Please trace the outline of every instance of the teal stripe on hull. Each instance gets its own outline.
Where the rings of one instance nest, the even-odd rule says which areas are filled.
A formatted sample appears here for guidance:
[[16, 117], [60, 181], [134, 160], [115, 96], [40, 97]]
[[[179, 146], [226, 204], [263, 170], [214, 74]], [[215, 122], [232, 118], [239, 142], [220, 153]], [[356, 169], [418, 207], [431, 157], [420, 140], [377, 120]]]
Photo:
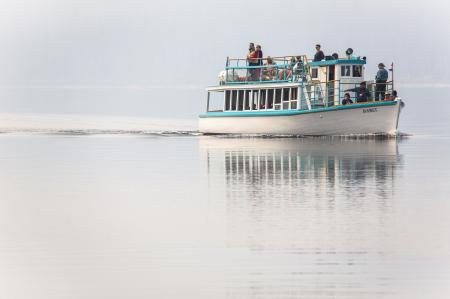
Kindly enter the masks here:
[[208, 112], [204, 114], [199, 115], [200, 118], [219, 117], [250, 117], [273, 116], [289, 116], [303, 114], [323, 112], [342, 110], [364, 108], [376, 107], [383, 106], [389, 106], [396, 105], [398, 101], [387, 101], [383, 102], [378, 102], [359, 104], [354, 104], [342, 106], [334, 106], [330, 107], [318, 108], [310, 110], [282, 110], [260, 111], [250, 111], [228, 112]]

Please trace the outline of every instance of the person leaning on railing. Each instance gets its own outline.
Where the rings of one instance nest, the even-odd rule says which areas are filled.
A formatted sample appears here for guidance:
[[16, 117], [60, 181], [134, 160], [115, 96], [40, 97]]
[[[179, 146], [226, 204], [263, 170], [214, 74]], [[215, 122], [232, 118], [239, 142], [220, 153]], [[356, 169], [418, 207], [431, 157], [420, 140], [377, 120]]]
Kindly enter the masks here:
[[388, 73], [383, 63], [379, 63], [378, 66], [379, 69], [377, 73], [375, 78], [376, 84], [375, 95], [375, 99], [376, 101], [383, 100], [385, 99], [386, 85], [386, 83], [388, 79]]
[[351, 89], [343, 90], [346, 92], [355, 92], [356, 94], [356, 102], [359, 103], [363, 102], [367, 102], [370, 96], [370, 92], [368, 90], [366, 86], [366, 82], [362, 81], [364, 82], [361, 82], [359, 87], [356, 87]]

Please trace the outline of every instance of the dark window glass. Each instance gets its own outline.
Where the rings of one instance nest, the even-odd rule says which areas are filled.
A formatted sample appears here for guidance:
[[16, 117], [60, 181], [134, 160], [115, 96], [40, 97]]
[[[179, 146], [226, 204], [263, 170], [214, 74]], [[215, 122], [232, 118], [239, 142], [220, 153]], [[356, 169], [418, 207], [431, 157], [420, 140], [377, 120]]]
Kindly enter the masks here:
[[275, 104], [281, 103], [281, 93], [282, 95], [281, 89], [275, 89]]
[[[266, 101], [266, 90], [262, 89], [264, 90], [260, 90], [260, 109], [265, 109]], [[255, 102], [255, 107], [257, 104], [257, 102]]]
[[349, 77], [350, 75], [350, 66], [348, 65], [342, 65], [341, 68], [341, 76], [344, 77]]
[[297, 99], [297, 95], [298, 89], [296, 88], [292, 88], [291, 91], [291, 97], [290, 95], [291, 100], [295, 100]]
[[284, 88], [283, 91], [283, 101], [289, 101], [289, 98], [290, 88]]
[[272, 109], [273, 107], [273, 102], [274, 90], [272, 89], [268, 89], [267, 92], [267, 109]]
[[232, 91], [231, 104], [231, 110], [236, 110], [237, 102], [237, 91], [235, 90]]
[[312, 68], [311, 71], [311, 77], [314, 78], [318, 78], [318, 69], [316, 68]]
[[251, 90], [246, 90], [245, 93], [245, 102], [244, 104], [245, 110], [250, 110], [251, 94]]
[[239, 93], [238, 109], [240, 111], [244, 110], [243, 109], [244, 97], [244, 90], [240, 90]]
[[362, 66], [358, 65], [354, 65], [353, 68], [353, 77], [361, 77], [362, 75]]

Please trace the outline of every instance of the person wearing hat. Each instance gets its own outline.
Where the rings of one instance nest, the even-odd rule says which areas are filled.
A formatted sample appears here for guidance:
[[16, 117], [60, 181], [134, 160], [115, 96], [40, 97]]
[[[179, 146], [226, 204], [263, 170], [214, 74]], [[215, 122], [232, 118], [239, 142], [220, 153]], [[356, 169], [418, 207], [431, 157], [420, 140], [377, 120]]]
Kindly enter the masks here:
[[383, 63], [379, 63], [378, 66], [379, 69], [375, 77], [376, 84], [375, 95], [375, 99], [376, 101], [380, 100], [384, 100], [385, 96], [386, 88], [386, 83], [388, 79], [388, 73]]

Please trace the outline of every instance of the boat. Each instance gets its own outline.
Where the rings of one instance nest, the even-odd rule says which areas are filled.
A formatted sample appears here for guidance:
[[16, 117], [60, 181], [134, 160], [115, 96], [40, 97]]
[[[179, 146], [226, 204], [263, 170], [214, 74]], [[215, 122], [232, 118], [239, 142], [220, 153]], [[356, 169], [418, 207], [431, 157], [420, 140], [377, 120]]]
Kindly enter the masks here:
[[[262, 64], [255, 66], [249, 64], [246, 58], [227, 58], [225, 68], [219, 75], [219, 84], [206, 88], [206, 111], [199, 115], [199, 132], [205, 134], [246, 134], [320, 136], [327, 135], [365, 135], [378, 134], [395, 136], [397, 134], [400, 112], [404, 104], [394, 91], [393, 63], [391, 79], [384, 84], [385, 92], [377, 94], [376, 85], [380, 83], [364, 79], [366, 58], [349, 55], [345, 57], [329, 56], [320, 61], [313, 61], [305, 55], [294, 55], [262, 58]], [[366, 85], [369, 96], [363, 101], [359, 101], [356, 89], [363, 81]], [[348, 92], [352, 103], [343, 105], [342, 100]]]

